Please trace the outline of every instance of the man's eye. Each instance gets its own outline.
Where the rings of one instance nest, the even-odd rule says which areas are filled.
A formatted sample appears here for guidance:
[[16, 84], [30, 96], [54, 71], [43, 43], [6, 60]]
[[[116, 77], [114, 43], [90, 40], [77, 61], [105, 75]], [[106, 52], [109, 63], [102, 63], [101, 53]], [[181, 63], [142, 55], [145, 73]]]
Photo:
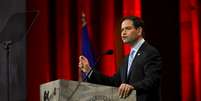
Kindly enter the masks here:
[[133, 29], [130, 27], [126, 27], [126, 31], [127, 30]]
[[133, 28], [131, 27], [126, 27], [122, 29], [121, 30], [122, 33], [124, 30], [131, 30]]

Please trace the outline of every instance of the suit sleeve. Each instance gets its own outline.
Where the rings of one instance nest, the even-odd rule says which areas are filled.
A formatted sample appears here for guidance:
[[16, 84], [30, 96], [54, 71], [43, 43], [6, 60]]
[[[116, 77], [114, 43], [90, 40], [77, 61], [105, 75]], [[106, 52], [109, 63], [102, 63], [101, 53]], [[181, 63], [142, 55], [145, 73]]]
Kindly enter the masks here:
[[146, 91], [150, 91], [155, 88], [158, 87], [159, 87], [160, 83], [160, 79], [161, 67], [161, 58], [159, 52], [155, 49], [154, 49], [148, 53], [146, 57], [145, 65], [144, 66], [144, 70], [145, 76], [143, 80], [136, 82], [133, 84], [132, 84], [137, 91], [141, 91], [145, 92]]
[[87, 81], [93, 83], [107, 85], [112, 86], [116, 86], [116, 87], [120, 85], [121, 83], [120, 78], [121, 80], [121, 75], [120, 77], [121, 73], [120, 75], [121, 69], [120, 71], [121, 67], [118, 71], [119, 72], [117, 72], [111, 77], [106, 76], [102, 74], [96, 70], [93, 70], [91, 75], [90, 78], [89, 77]]

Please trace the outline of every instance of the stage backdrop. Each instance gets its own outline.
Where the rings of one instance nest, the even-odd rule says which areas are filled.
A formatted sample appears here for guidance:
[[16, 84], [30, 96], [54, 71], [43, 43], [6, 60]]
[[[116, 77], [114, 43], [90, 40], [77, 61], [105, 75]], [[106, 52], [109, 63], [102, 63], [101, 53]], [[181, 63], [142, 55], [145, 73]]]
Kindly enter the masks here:
[[181, 41], [180, 39], [181, 46], [180, 44], [181, 54], [181, 85], [182, 83], [181, 89], [182, 101], [201, 101], [201, 48], [200, 50], [201, 46], [201, 29], [200, 31], [201, 25], [201, 1], [199, 0], [180, 0], [180, 35]]
[[85, 13], [89, 37], [92, 53], [96, 59], [99, 55], [103, 52], [109, 49], [114, 49], [114, 55], [103, 56], [101, 63], [96, 67], [104, 74], [110, 76], [114, 74], [125, 55], [129, 52], [129, 48], [123, 45], [120, 36], [120, 21], [123, 16], [130, 15], [134, 15], [141, 16], [145, 22], [145, 40], [157, 48], [161, 54], [163, 59], [162, 80], [162, 100], [165, 101], [190, 101], [200, 101], [200, 63], [200, 32], [198, 28], [200, 28], [200, 2], [193, 0], [27, 0], [27, 10], [39, 10], [39, 15], [27, 38], [27, 94], [28, 101], [39, 101], [39, 85], [56, 79], [79, 80], [78, 58], [81, 53], [81, 49], [82, 13]]
[[100, 63], [97, 67], [100, 71], [106, 75], [110, 76], [114, 74], [117, 68], [121, 61], [123, 56], [129, 52], [129, 48], [123, 45], [120, 36], [120, 20], [122, 16], [129, 15], [134, 15], [141, 16], [141, 4], [140, 0], [75, 0], [27, 0], [27, 10], [39, 10], [39, 15], [29, 34], [27, 41], [27, 63], [28, 69], [27, 73], [28, 79], [28, 101], [35, 101], [39, 100], [39, 85], [46, 82], [57, 79], [78, 80], [79, 76], [78, 63], [78, 58], [81, 54], [81, 34], [82, 28], [82, 13], [85, 13], [89, 36], [91, 44], [91, 49], [95, 58], [97, 58], [100, 54], [109, 49], [114, 49], [114, 54], [103, 57]]

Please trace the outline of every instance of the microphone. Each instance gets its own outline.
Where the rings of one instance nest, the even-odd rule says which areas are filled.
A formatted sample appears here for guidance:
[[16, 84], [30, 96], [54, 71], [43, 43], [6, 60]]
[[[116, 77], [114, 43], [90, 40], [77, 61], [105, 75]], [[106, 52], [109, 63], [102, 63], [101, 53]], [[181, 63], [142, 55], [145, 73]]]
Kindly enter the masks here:
[[87, 72], [87, 74], [83, 80], [84, 81], [86, 81], [90, 73], [95, 69], [96, 69], [97, 66], [100, 62], [103, 56], [107, 55], [111, 55], [115, 52], [111, 49], [108, 50], [104, 52], [100, 55], [98, 57], [96, 60], [95, 65], [94, 63], [94, 67], [93, 65], [91, 69], [89, 72], [88, 74]]
[[104, 52], [100, 55], [99, 56], [96, 61], [94, 66], [91, 67], [95, 68], [96, 68], [96, 67], [100, 62], [103, 56], [108, 55], [112, 55], [113, 54], [113, 50], [111, 49], [109, 50], [108, 50]]
[[113, 50], [111, 49], [109, 50], [108, 50], [104, 53], [102, 54], [111, 55], [113, 54]]

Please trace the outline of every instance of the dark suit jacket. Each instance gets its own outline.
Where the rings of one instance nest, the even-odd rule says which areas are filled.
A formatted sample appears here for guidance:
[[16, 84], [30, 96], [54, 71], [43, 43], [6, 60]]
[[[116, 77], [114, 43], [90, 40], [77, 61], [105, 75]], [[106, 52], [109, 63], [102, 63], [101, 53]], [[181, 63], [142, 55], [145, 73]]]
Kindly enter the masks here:
[[128, 78], [127, 76], [127, 72], [128, 56], [125, 58], [122, 64], [119, 69], [112, 77], [108, 77], [103, 75], [99, 72], [95, 70], [93, 72], [88, 80], [89, 82], [107, 85], [119, 87], [122, 83], [126, 83], [134, 86], [134, 87], [137, 92], [137, 101], [160, 101], [160, 82], [161, 62], [161, 58], [159, 53], [155, 48], [148, 44], [149, 43], [144, 42], [138, 51], [133, 61]]

